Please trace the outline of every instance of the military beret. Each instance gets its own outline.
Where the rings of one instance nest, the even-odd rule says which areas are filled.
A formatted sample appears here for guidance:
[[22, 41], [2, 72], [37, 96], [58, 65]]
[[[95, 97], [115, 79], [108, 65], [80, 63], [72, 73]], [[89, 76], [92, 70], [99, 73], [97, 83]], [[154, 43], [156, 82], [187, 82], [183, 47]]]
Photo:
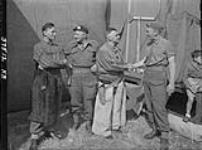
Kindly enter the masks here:
[[78, 25], [72, 29], [74, 30], [72, 31], [82, 31], [86, 33], [87, 34], [88, 34], [88, 30], [87, 27], [86, 27], [83, 25]]
[[162, 23], [158, 22], [154, 22], [146, 24], [146, 27], [152, 28], [156, 30], [163, 30], [164, 29], [164, 25]]
[[192, 58], [198, 57], [202, 57], [202, 50], [197, 50], [199, 49], [195, 50], [192, 52], [191, 53]]

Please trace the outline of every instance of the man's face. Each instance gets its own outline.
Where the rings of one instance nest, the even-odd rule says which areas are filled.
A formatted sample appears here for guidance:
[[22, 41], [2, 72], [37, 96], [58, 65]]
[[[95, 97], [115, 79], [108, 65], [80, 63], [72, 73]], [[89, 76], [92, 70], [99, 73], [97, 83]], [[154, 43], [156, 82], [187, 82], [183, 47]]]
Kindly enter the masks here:
[[150, 27], [146, 27], [146, 31], [145, 32], [146, 36], [150, 38], [151, 39], [156, 39], [154, 38], [158, 35], [158, 31]]
[[197, 62], [197, 63], [202, 64], [202, 56], [198, 56], [193, 59]]
[[87, 38], [87, 34], [85, 32], [81, 31], [74, 31], [73, 38], [79, 43], [83, 41], [83, 40]]
[[118, 44], [120, 40], [120, 36], [117, 31], [112, 31], [108, 34], [107, 38], [111, 41], [112, 41], [117, 44]]
[[53, 40], [55, 39], [56, 35], [55, 27], [50, 27], [52, 28], [47, 28], [43, 33], [44, 36], [48, 38], [48, 39], [52, 41]]

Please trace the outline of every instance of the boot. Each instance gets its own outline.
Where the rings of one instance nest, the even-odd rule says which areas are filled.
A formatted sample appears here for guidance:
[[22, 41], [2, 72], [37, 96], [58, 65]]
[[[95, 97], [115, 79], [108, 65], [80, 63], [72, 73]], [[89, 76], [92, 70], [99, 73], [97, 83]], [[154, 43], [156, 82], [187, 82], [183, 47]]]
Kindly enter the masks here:
[[159, 130], [153, 129], [152, 131], [144, 136], [145, 139], [152, 139], [156, 137], [159, 137], [161, 134]]

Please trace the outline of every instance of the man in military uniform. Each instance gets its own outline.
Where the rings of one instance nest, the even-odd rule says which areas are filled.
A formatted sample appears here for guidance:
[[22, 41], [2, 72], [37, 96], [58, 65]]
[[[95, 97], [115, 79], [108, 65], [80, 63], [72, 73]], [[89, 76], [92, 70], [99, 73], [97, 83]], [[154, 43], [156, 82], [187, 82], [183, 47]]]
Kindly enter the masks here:
[[145, 67], [143, 82], [146, 101], [146, 105], [148, 112], [148, 119], [149, 123], [152, 128], [152, 132], [145, 135], [145, 139], [151, 139], [157, 136], [160, 136], [161, 150], [168, 150], [168, 138], [169, 128], [168, 117], [168, 113], [165, 107], [168, 99], [168, 95], [174, 91], [174, 83], [175, 65], [174, 56], [175, 56], [173, 47], [169, 41], [165, 39], [160, 35], [162, 30], [164, 29], [163, 25], [159, 22], [154, 22], [146, 25], [146, 34], [150, 41], [147, 43], [146, 50], [147, 54], [142, 60], [134, 65], [134, 67], [138, 67], [143, 66]]
[[54, 135], [60, 138], [62, 136], [53, 130], [53, 126], [57, 121], [61, 99], [61, 88], [62, 84], [60, 76], [60, 69], [66, 65], [67, 61], [64, 54], [62, 50], [58, 45], [53, 42], [56, 36], [55, 27], [53, 23], [47, 23], [43, 25], [42, 30], [43, 39], [38, 43], [34, 47], [33, 58], [36, 65], [32, 90], [32, 110], [29, 119], [31, 122], [30, 124], [31, 142], [30, 150], [36, 150], [38, 145], [39, 140], [41, 136], [46, 133], [49, 133], [49, 136]]
[[78, 128], [80, 124], [80, 117], [82, 116], [86, 123], [86, 131], [91, 134], [91, 127], [93, 112], [93, 101], [95, 100], [96, 92], [96, 76], [91, 72], [91, 68], [95, 63], [97, 46], [98, 46], [97, 42], [93, 40], [89, 40], [88, 37], [88, 30], [85, 26], [81, 25], [78, 25], [73, 29], [74, 33], [73, 37], [74, 39], [65, 51], [66, 54], [72, 67], [72, 75], [71, 79], [72, 79], [70, 87], [71, 101], [72, 110], [74, 123], [73, 126], [73, 130], [79, 129]]

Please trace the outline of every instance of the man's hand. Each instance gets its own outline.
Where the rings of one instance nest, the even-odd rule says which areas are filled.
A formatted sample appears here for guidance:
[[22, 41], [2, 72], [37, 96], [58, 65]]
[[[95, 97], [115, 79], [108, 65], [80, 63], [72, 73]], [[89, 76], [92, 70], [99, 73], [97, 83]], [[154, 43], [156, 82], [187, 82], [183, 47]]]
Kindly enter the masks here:
[[134, 69], [133, 68], [132, 64], [127, 64], [126, 67], [128, 70]]
[[72, 63], [71, 65], [69, 62], [68, 67], [72, 69], [73, 68]]
[[145, 66], [145, 62], [146, 58], [145, 56], [143, 59], [133, 64], [132, 63], [133, 69], [134, 69], [138, 68], [143, 67]]
[[167, 86], [168, 97], [169, 96], [173, 93], [175, 89], [175, 85], [171, 83]]
[[42, 70], [43, 70], [43, 67], [40, 65], [38, 65], [38, 68]]
[[62, 63], [65, 64], [68, 62], [67, 59], [63, 59]]

